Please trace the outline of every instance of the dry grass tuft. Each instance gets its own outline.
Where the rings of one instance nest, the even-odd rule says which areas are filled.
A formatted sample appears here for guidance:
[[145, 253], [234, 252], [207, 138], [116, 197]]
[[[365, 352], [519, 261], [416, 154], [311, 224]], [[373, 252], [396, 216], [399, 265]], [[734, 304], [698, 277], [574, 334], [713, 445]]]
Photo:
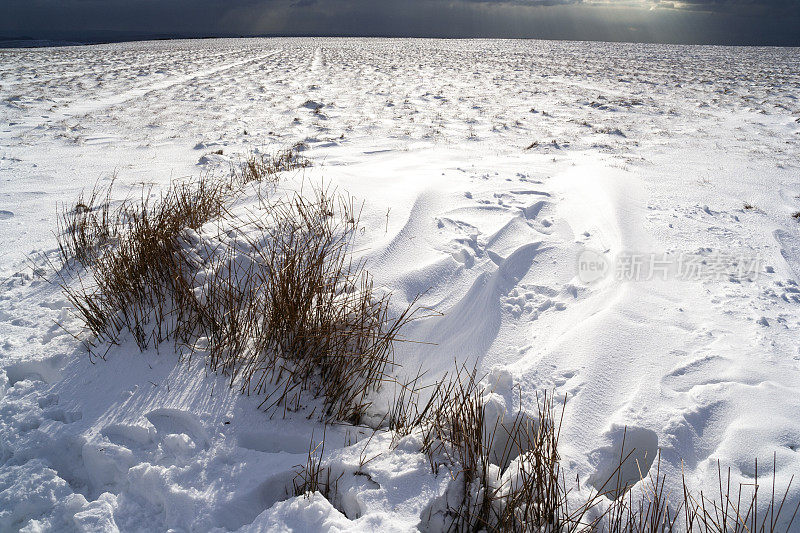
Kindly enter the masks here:
[[[130, 330], [141, 350], [169, 339], [176, 326], [176, 319], [186, 318], [183, 306], [189, 297], [185, 290], [184, 267], [181, 256], [183, 231], [188, 228], [194, 230], [222, 214], [229, 190], [226, 186], [207, 176], [191, 182], [175, 183], [157, 200], [151, 200], [151, 190], [145, 187], [138, 201], [125, 201], [112, 213], [104, 213], [104, 224], [110, 231], [92, 233], [103, 237], [107, 232], [114, 236], [114, 241], [102, 241], [106, 246], [87, 246], [81, 255], [74, 255], [86, 269], [77, 272], [78, 284], [73, 284], [70, 279], [62, 278], [62, 289], [94, 337], [91, 343], [118, 343], [122, 330]], [[60, 242], [72, 243], [76, 240], [74, 227], [63, 233]], [[106, 198], [111, 195], [110, 186]]]
[[392, 364], [392, 347], [401, 326], [411, 318], [411, 307], [407, 308], [396, 317], [390, 315], [390, 296], [375, 291], [372, 280], [362, 263], [351, 259], [352, 240], [359, 225], [358, 212], [352, 199], [317, 187], [309, 196], [298, 195], [268, 204], [269, 222], [250, 221], [251, 229], [242, 246], [232, 248], [222, 264], [229, 266], [209, 278], [205, 285], [206, 302], [202, 315], [207, 326], [206, 347], [210, 368], [231, 376], [231, 384], [238, 378], [243, 391], [266, 395], [262, 404], [267, 410], [280, 406], [289, 410], [300, 409], [304, 392], [324, 398], [322, 417], [357, 422], [370, 406], [369, 395], [383, 383]]
[[317, 491], [330, 501], [334, 499], [342, 475], [334, 478], [330, 467], [323, 467], [323, 461], [325, 442], [325, 434], [320, 442], [316, 443], [312, 434], [305, 465], [297, 465], [292, 483], [292, 495], [307, 497]]
[[63, 266], [74, 260], [83, 266], [88, 266], [95, 258], [101, 247], [115, 240], [117, 236], [118, 225], [111, 211], [111, 201], [110, 197], [114, 179], [110, 186], [104, 191], [96, 184], [87, 198], [81, 193], [74, 205], [68, 208], [63, 206], [57, 218], [57, 229], [56, 234], [60, 260]]
[[696, 496], [682, 479], [683, 493], [674, 508], [666, 489], [666, 476], [662, 474], [660, 453], [654, 469], [639, 478], [637, 492], [620, 485], [619, 471], [632, 457], [634, 449], [619, 458], [619, 464], [600, 488], [583, 497], [569, 489], [560, 464], [558, 445], [563, 410], [557, 418], [553, 397], [544, 396], [537, 404], [536, 414], [531, 417], [521, 413], [509, 422], [489, 414], [486, 392], [476, 378], [476, 373], [461, 367], [452, 378], [438, 382], [426, 402], [418, 404], [413, 401], [423, 392], [416, 387], [420, 376], [402, 388], [390, 413], [388, 426], [400, 436], [416, 431], [423, 433], [423, 451], [428, 456], [433, 473], [438, 475], [443, 469], [453, 480], [438, 504], [431, 505], [422, 516], [421, 528], [434, 531], [540, 532], [544, 531], [575, 532], [640, 533], [696, 532], [709, 533], [791, 532], [800, 503], [791, 510], [786, 504], [791, 482], [782, 495], [776, 493], [775, 464], [774, 458], [772, 486], [767, 488], [767, 502], [759, 501], [759, 483], [757, 476], [751, 492], [745, 484], [733, 491], [730, 470], [725, 479], [719, 467], [719, 493], [710, 497], [702, 493]]
[[310, 166], [312, 162], [298, 153], [302, 145], [298, 144], [293, 147], [270, 154], [253, 154], [238, 168], [232, 169], [232, 177], [237, 184], [241, 185], [255, 181], [260, 182], [278, 182], [278, 175], [282, 172], [302, 169]]
[[441, 381], [415, 422], [419, 423], [423, 436], [423, 450], [429, 457], [432, 470], [437, 474], [444, 465], [454, 479], [448, 490], [454, 493], [447, 496], [445, 509], [438, 509], [438, 519], [448, 531], [570, 531], [572, 525], [578, 524], [586, 508], [570, 514], [567, 505], [567, 493], [560, 475], [558, 444], [560, 423], [555, 423], [553, 400], [545, 396], [539, 403], [536, 418], [520, 413], [511, 421], [490, 416], [487, 410], [486, 392], [476, 378], [476, 372], [461, 367], [451, 379]]
[[[80, 256], [84, 269], [62, 275], [62, 288], [88, 331], [90, 348], [119, 343], [128, 331], [142, 351], [169, 341], [189, 358], [202, 354], [211, 370], [229, 376], [231, 387], [238, 386], [243, 393], [263, 394], [265, 409], [300, 410], [308, 398], [321, 398], [321, 418], [357, 422], [371, 405], [370, 396], [385, 381], [398, 331], [412, 316], [411, 306], [392, 317], [390, 310], [390, 295], [376, 291], [363, 263], [352, 260], [351, 249], [360, 218], [354, 199], [318, 186], [309, 195], [297, 194], [271, 199], [259, 188], [261, 208], [256, 212], [234, 215], [226, 208], [236, 193], [236, 178], [226, 181], [206, 176], [193, 181], [173, 184], [155, 201], [146, 189], [139, 200], [124, 202], [116, 211], [102, 210], [98, 220], [84, 217], [65, 227], [60, 236], [64, 258]], [[256, 179], [263, 181], [295, 160], [286, 152]], [[110, 237], [95, 228], [109, 228]], [[101, 196], [94, 191], [90, 203]]]

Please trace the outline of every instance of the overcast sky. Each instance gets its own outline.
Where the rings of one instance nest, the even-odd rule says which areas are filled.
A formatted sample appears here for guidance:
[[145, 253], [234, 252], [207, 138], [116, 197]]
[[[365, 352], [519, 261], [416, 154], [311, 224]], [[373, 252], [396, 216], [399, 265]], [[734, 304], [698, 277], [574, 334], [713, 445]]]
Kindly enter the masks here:
[[529, 38], [688, 43], [800, 45], [800, 0], [378, 0], [0, 0], [0, 36], [80, 40], [117, 39], [147, 35], [332, 35]]

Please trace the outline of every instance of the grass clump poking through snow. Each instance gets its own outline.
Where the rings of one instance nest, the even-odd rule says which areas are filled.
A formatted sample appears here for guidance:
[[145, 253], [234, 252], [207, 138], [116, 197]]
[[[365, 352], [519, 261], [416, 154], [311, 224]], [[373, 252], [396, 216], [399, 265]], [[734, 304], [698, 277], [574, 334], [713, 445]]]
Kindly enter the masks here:
[[266, 395], [262, 405], [269, 409], [281, 405], [286, 409], [299, 410], [306, 390], [324, 398], [324, 417], [357, 422], [370, 405], [369, 396], [386, 378], [386, 368], [392, 365], [392, 348], [399, 329], [411, 317], [410, 306], [397, 317], [390, 316], [389, 295], [377, 293], [362, 262], [353, 261], [351, 254], [353, 239], [359, 226], [358, 214], [352, 199], [317, 187], [308, 197], [298, 194], [266, 204], [267, 221], [252, 220], [242, 243], [231, 248], [220, 269], [208, 278], [202, 291], [207, 302], [200, 307], [209, 333], [203, 336], [211, 369], [231, 375], [231, 385], [238, 376], [243, 391]]
[[285, 150], [280, 150], [271, 155], [263, 154], [253, 154], [238, 168], [234, 167], [231, 174], [237, 182], [242, 185], [252, 182], [278, 182], [280, 172], [303, 169], [309, 167], [312, 162], [298, 153], [303, 144], [298, 144]]
[[[193, 181], [174, 184], [156, 200], [152, 200], [151, 189], [145, 188], [139, 200], [123, 202], [113, 213], [104, 215], [115, 240], [104, 241], [74, 257], [86, 268], [78, 271], [78, 285], [63, 281], [62, 287], [68, 299], [98, 342], [118, 343], [122, 330], [129, 330], [142, 350], [172, 337], [178, 324], [185, 316], [185, 305], [190, 295], [186, 293], [182, 255], [183, 244], [181, 236], [185, 228], [197, 229], [210, 220], [222, 214], [227, 192], [226, 186], [207, 176]], [[69, 230], [61, 241], [75, 240]]]
[[567, 492], [560, 474], [558, 447], [560, 422], [555, 421], [553, 400], [545, 396], [538, 404], [536, 417], [531, 417], [521, 412], [511, 420], [503, 420], [493, 395], [478, 383], [475, 372], [468, 372], [462, 367], [452, 380], [439, 382], [424, 409], [422, 416], [415, 419], [423, 435], [423, 451], [428, 455], [432, 469], [436, 474], [444, 468], [453, 479], [443, 496], [433, 503], [423, 514], [428, 530], [466, 531], [572, 531], [572, 525], [580, 524], [586, 507], [570, 513], [567, 503]]
[[[108, 216], [115, 238], [86, 256], [85, 267], [62, 274], [62, 288], [89, 332], [91, 348], [119, 343], [128, 331], [142, 351], [170, 340], [185, 357], [202, 356], [212, 370], [230, 377], [230, 387], [266, 396], [261, 406], [299, 411], [309, 399], [322, 418], [357, 422], [370, 405], [369, 397], [381, 384], [392, 361], [392, 345], [401, 326], [411, 318], [410, 306], [397, 317], [390, 316], [390, 296], [376, 291], [363, 263], [352, 260], [352, 243], [360, 222], [353, 199], [318, 186], [309, 194], [279, 194], [273, 199], [259, 187], [257, 208], [235, 215], [228, 207], [245, 180], [217, 180], [208, 176], [193, 181], [173, 184], [155, 201], [147, 189], [138, 200], [124, 202]], [[69, 226], [59, 239], [69, 244], [74, 239]]]
[[[171, 225], [195, 228], [220, 215], [222, 209], [241, 188], [249, 183], [277, 183], [282, 172], [307, 168], [312, 163], [298, 152], [300, 144], [271, 154], [252, 154], [241, 166], [232, 168], [229, 180], [222, 180], [207, 174], [193, 181], [173, 185], [157, 203], [147, 201], [150, 190], [143, 190], [143, 198], [136, 202], [126, 201], [112, 211], [112, 192], [116, 176], [106, 188], [95, 185], [88, 196], [81, 193], [73, 205], [63, 207], [57, 218], [57, 229], [56, 234], [60, 260], [63, 266], [75, 261], [86, 268], [95, 260], [98, 251], [105, 245], [115, 242], [121, 231], [130, 229], [128, 217], [155, 205], [162, 210], [157, 220]], [[177, 211], [168, 211], [177, 207]]]
[[117, 238], [118, 226], [111, 212], [111, 201], [110, 196], [113, 184], [113, 178], [111, 184], [104, 192], [97, 184], [86, 198], [82, 192], [73, 206], [63, 207], [57, 218], [57, 229], [56, 234], [60, 261], [65, 264], [74, 260], [83, 266], [88, 266], [96, 256], [99, 248]]
[[[490, 532], [562, 532], [647, 533], [698, 532], [707, 533], [790, 532], [799, 506], [785, 505], [791, 482], [782, 495], [776, 492], [776, 480], [760, 488], [757, 476], [752, 486], [741, 484], [737, 490], [732, 487], [730, 470], [725, 479], [719, 466], [719, 493], [698, 495], [681, 479], [682, 494], [668, 494], [666, 475], [662, 474], [660, 453], [653, 469], [641, 472], [635, 487], [622, 483], [619, 473], [632, 461], [637, 461], [633, 449], [618, 458], [618, 466], [598, 488], [584, 487], [582, 491], [568, 483], [560, 465], [559, 438], [563, 412], [557, 413], [552, 396], [537, 400], [536, 411], [531, 415], [520, 412], [510, 420], [504, 418], [504, 402], [477, 380], [475, 372], [467, 372], [462, 366], [452, 379], [445, 379], [435, 384], [426, 402], [416, 402], [425, 392], [414, 387], [420, 377], [403, 387], [390, 413], [388, 426], [401, 438], [417, 432], [434, 474], [447, 476], [450, 480], [443, 494], [430, 503], [422, 514], [421, 531]], [[316, 464], [313, 472], [325, 472], [324, 465]]]
[[325, 442], [325, 434], [320, 442], [316, 443], [312, 434], [307, 455], [306, 465], [300, 465], [292, 482], [292, 492], [294, 496], [306, 496], [318, 492], [330, 501], [334, 499], [338, 486], [338, 482], [344, 474], [332, 479], [332, 468], [323, 466], [323, 461]]

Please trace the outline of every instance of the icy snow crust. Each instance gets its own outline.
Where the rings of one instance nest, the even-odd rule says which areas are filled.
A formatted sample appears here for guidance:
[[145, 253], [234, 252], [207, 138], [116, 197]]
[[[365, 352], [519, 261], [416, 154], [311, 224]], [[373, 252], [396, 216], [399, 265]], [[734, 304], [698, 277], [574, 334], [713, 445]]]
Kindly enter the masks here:
[[[390, 450], [390, 436], [337, 426], [327, 429], [326, 457], [343, 476], [333, 505], [317, 493], [308, 499], [287, 497], [294, 466], [303, 463], [312, 435], [319, 441], [323, 428], [303, 415], [270, 418], [257, 409], [259, 398], [239, 396], [197, 362], [187, 371], [170, 349], [139, 353], [131, 341], [110, 349], [106, 360], [93, 364], [72, 333], [80, 330], [58, 288], [32, 275], [25, 257], [54, 250], [55, 205], [117, 172], [117, 195], [138, 194], [141, 181], [162, 186], [174, 178], [222, 168], [254, 149], [269, 151], [303, 141], [314, 168], [286, 177], [286, 188], [322, 179], [366, 201], [358, 250], [379, 284], [394, 292], [397, 309], [425, 290], [421, 304], [444, 313], [411, 324], [404, 336], [430, 344], [400, 344], [396, 356], [400, 374], [426, 370], [431, 381], [462, 362], [486, 372], [500, 411], [531, 410], [537, 390], [567, 397], [562, 434], [563, 467], [587, 489], [614, 470], [626, 426], [627, 440], [648, 463], [659, 449], [672, 494], [678, 494], [681, 468], [691, 486], [715, 494], [717, 461], [732, 468], [734, 482], [752, 482], [756, 457], [762, 479], [771, 478], [773, 452], [779, 489], [800, 471], [800, 228], [791, 214], [800, 210], [800, 50], [529, 41], [476, 41], [277, 39], [154, 42], [57, 49], [0, 50], [0, 275], [0, 530], [58, 531], [363, 530], [406, 531], [423, 528], [446, 496], [448, 474], [434, 476], [413, 435]], [[736, 254], [763, 260], [756, 278], [603, 280], [585, 285], [576, 275], [577, 257], [587, 248], [609, 257], [624, 251], [645, 253]], [[792, 509], [800, 497], [796, 483], [785, 504]]]

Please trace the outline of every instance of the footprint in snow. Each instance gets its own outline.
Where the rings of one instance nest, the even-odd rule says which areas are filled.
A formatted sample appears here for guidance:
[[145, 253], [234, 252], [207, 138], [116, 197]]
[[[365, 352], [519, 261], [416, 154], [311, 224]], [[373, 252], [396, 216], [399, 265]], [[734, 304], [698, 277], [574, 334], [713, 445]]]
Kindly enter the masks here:
[[621, 426], [616, 424], [604, 435], [609, 445], [593, 450], [589, 456], [590, 462], [594, 465], [595, 471], [589, 478], [588, 483], [599, 491], [607, 493], [611, 498], [616, 499], [642, 479], [646, 479], [658, 451], [658, 435], [650, 429], [633, 426]]
[[238, 437], [237, 442], [240, 447], [251, 450], [268, 453], [276, 453], [283, 452], [295, 454], [304, 454], [308, 452], [309, 444], [311, 440], [311, 435], [293, 435], [279, 434], [273, 431], [244, 431]]
[[58, 356], [39, 360], [17, 362], [3, 368], [7, 376], [9, 386], [12, 386], [18, 382], [26, 380], [37, 381], [41, 381], [49, 384], [61, 380], [61, 373], [60, 368], [63, 362], [61, 357]]
[[708, 458], [715, 450], [717, 444], [722, 440], [722, 436], [730, 422], [730, 410], [724, 401], [715, 401], [708, 403], [698, 403], [685, 408], [667, 421], [664, 429], [665, 441], [661, 448], [672, 453], [680, 453], [680, 460], [685, 461], [693, 470], [698, 463]]
[[101, 429], [101, 435], [105, 437], [110, 441], [115, 444], [129, 448], [133, 448], [149, 447], [155, 443], [157, 438], [156, 431], [153, 427], [149, 427], [142, 425], [116, 424], [112, 424]]
[[178, 409], [162, 408], [150, 412], [145, 415], [148, 421], [155, 427], [157, 434], [162, 440], [169, 435], [176, 435], [184, 434], [193, 440], [196, 445], [205, 449], [209, 447], [209, 436], [202, 423], [199, 418], [190, 412]]

